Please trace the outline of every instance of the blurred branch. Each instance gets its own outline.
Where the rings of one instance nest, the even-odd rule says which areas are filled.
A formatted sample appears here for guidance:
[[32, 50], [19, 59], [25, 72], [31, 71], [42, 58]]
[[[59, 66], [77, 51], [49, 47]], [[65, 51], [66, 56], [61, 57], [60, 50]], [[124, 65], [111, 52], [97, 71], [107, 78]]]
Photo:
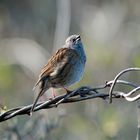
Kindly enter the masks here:
[[[117, 79], [126, 72], [131, 71], [136, 71], [136, 70], [140, 71], [140, 68], [130, 68], [122, 71], [116, 76], [114, 80], [107, 82], [103, 85], [94, 88], [85, 86], [78, 88], [72, 91], [68, 94], [66, 94], [60, 95], [51, 100], [43, 101], [45, 102], [39, 102], [36, 106], [34, 110], [35, 111], [37, 111], [43, 109], [49, 109], [55, 107], [56, 107], [60, 104], [76, 102], [90, 99], [99, 98], [103, 99], [105, 100], [110, 98], [108, 97], [114, 98], [122, 98], [126, 100], [126, 101], [130, 101], [130, 102], [138, 100], [140, 98], [140, 94], [136, 95], [137, 96], [130, 97], [133, 93], [133, 95], [138, 91], [140, 90], [140, 86], [128, 81], [120, 80]], [[22, 115], [26, 114], [29, 115], [31, 110], [32, 104], [30, 105], [11, 109], [5, 112], [0, 115], [0, 122], [5, 121], [14, 117], [18, 115]], [[117, 84], [121, 85], [128, 86], [132, 88], [132, 90], [127, 93], [122, 91], [117, 90], [116, 92], [114, 89], [115, 85], [119, 85]], [[108, 92], [104, 89], [109, 89], [109, 92]]]

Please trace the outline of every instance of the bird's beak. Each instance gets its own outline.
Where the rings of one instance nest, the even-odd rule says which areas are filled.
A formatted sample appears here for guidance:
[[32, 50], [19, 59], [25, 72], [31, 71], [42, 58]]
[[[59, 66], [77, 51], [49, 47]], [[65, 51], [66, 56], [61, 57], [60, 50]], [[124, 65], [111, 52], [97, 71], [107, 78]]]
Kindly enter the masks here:
[[81, 39], [79, 34], [76, 38], [76, 41], [82, 40]]

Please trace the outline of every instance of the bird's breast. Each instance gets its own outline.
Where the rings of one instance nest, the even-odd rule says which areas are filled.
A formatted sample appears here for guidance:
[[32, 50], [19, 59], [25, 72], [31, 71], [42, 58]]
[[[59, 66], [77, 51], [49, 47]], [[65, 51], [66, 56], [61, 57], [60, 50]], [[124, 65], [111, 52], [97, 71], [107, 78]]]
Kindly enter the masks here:
[[59, 88], [71, 86], [73, 84], [77, 82], [82, 78], [84, 71], [85, 64], [86, 60], [85, 54], [83, 49], [75, 50], [77, 49], [70, 49], [67, 53], [65, 57], [65, 59], [58, 63], [57, 64], [55, 67], [54, 71], [50, 74], [49, 79], [51, 87]]
[[65, 87], [69, 86], [77, 82], [82, 78], [84, 71], [84, 69], [85, 65], [78, 61], [78, 62], [72, 65], [70, 69], [69, 67], [69, 70], [68, 70], [66, 75], [65, 76], [66, 80], [67, 79], [64, 84]]
[[62, 72], [58, 74], [54, 77], [52, 76], [50, 80], [51, 84], [51, 87], [59, 88], [71, 86], [73, 84], [77, 82], [82, 78], [84, 71], [85, 64], [84, 64], [79, 61], [78, 61], [74, 64], [69, 64], [69, 63], [66, 65], [64, 67], [61, 71]]

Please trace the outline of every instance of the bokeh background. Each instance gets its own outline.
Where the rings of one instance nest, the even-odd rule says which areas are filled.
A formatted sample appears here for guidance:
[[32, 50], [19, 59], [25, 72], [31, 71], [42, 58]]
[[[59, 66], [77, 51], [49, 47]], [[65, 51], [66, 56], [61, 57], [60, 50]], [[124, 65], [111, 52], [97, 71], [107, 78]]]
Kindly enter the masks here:
[[[126, 68], [140, 66], [140, 0], [55, 0], [11, 0], [0, 0], [0, 103], [8, 109], [20, 106], [24, 106], [33, 103], [34, 94], [32, 88], [38, 77], [40, 70], [52, 54], [54, 52], [63, 45], [66, 38], [72, 34], [80, 34], [84, 45], [87, 56], [87, 62], [84, 76], [81, 81], [70, 88], [71, 89], [84, 85], [95, 87], [113, 79], [117, 73]], [[45, 110], [34, 113], [32, 118], [26, 115], [17, 117], [0, 124], [0, 139], [3, 140], [61, 140], [89, 140], [93, 139], [98, 140], [131, 140], [135, 139], [137, 131], [137, 118], [136, 103], [129, 103], [123, 100], [114, 100], [111, 105], [100, 99], [95, 99], [76, 103], [63, 105], [61, 105], [56, 109]], [[139, 73], [131, 73], [122, 78], [126, 80], [132, 81], [140, 83]], [[57, 90], [57, 94], [62, 94], [64, 90]], [[46, 95], [50, 95], [50, 91], [48, 91]]]

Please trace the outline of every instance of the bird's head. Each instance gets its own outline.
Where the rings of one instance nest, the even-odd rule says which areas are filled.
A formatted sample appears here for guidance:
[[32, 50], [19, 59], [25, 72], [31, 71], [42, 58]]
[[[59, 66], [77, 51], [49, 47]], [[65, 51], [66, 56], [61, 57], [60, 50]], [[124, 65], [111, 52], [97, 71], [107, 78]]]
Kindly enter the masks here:
[[76, 51], [79, 55], [81, 58], [84, 64], [86, 61], [86, 57], [83, 46], [80, 36], [81, 35], [72, 35], [66, 39], [65, 46], [66, 47], [76, 50]]
[[73, 46], [74, 45], [82, 43], [81, 42], [81, 40], [80, 35], [72, 35], [67, 38], [65, 43], [69, 46]]

